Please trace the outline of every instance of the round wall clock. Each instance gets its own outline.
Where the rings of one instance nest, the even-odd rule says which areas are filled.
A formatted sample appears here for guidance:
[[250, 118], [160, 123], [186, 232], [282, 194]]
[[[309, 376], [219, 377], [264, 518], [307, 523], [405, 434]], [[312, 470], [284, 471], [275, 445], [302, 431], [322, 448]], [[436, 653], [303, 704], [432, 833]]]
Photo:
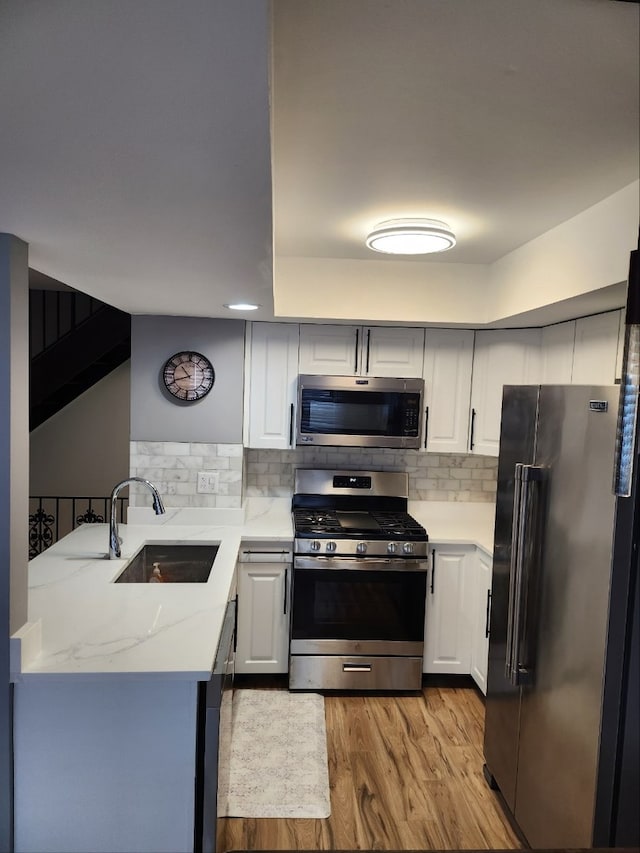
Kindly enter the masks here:
[[162, 376], [165, 387], [170, 394], [181, 401], [192, 402], [199, 400], [206, 396], [212, 388], [215, 380], [215, 373], [211, 362], [203, 354], [193, 351], [182, 351], [175, 354], [168, 359], [163, 367]]

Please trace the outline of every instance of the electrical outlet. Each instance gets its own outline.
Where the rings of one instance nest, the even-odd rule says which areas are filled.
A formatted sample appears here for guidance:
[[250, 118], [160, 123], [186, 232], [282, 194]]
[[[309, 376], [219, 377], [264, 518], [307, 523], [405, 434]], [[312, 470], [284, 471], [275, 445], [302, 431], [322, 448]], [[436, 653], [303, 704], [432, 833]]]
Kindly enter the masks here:
[[219, 472], [198, 472], [197, 477], [197, 493], [202, 494], [214, 494], [218, 492], [219, 482]]

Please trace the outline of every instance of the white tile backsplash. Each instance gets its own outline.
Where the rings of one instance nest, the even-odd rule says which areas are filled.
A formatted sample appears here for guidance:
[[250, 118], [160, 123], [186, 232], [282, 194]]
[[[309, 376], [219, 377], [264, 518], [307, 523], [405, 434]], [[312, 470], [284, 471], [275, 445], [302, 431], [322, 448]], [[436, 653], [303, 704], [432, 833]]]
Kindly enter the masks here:
[[[387, 449], [332, 448], [302, 448], [282, 451], [246, 449], [240, 444], [131, 441], [130, 446], [130, 474], [148, 479], [156, 485], [168, 507], [240, 508], [245, 497], [291, 497], [296, 468], [333, 468], [340, 469], [406, 471], [409, 476], [409, 499], [416, 500], [495, 502], [497, 475], [497, 458], [490, 457], [449, 454], [430, 454], [419, 451], [403, 451]], [[197, 471], [216, 471], [220, 473], [218, 492], [214, 495], [201, 495], [196, 492]], [[148, 491], [143, 487], [130, 487], [130, 506], [143, 507], [149, 505]]]
[[405, 451], [386, 449], [332, 448], [300, 448], [288, 451], [245, 449], [245, 497], [259, 496], [274, 497], [288, 496], [292, 493], [295, 469], [307, 467], [365, 470], [407, 471], [409, 477], [409, 499], [416, 500], [494, 502], [497, 478], [497, 458], [456, 454], [431, 454], [420, 451]]
[[[242, 507], [243, 445], [194, 442], [157, 442], [131, 441], [130, 446], [130, 475], [142, 477], [151, 481], [158, 489], [167, 508], [197, 507], [202, 508], [238, 508]], [[219, 491], [215, 494], [198, 494], [197, 487], [197, 471], [220, 471]], [[141, 507], [149, 504], [149, 493], [143, 486], [131, 486], [130, 491], [130, 506]]]

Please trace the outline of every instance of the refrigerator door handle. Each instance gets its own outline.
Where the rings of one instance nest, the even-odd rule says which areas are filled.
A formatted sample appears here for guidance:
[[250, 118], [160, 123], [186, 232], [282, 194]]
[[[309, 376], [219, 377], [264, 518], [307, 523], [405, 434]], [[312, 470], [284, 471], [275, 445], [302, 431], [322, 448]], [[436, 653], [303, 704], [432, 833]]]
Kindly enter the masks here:
[[532, 672], [521, 661], [521, 650], [523, 637], [526, 627], [525, 609], [527, 605], [527, 593], [530, 585], [529, 578], [534, 549], [532, 540], [534, 522], [533, 487], [542, 480], [543, 471], [541, 467], [517, 463], [515, 469], [515, 481], [510, 574], [507, 638], [507, 648], [505, 672], [506, 678], [515, 686], [531, 682]]
[[522, 495], [522, 463], [517, 463], [515, 468], [511, 539], [508, 606], [507, 611], [507, 632], [505, 670], [505, 676], [508, 681], [512, 682], [512, 672], [514, 668], [514, 638], [516, 603], [516, 582], [519, 546], [521, 542], [520, 519], [521, 515], [520, 510]]

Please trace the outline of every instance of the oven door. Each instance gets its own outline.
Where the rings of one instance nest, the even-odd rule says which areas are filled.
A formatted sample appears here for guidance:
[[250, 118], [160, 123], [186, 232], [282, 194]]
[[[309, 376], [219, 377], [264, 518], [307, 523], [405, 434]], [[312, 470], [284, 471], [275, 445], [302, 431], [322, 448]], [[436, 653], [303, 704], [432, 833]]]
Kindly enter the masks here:
[[309, 654], [422, 655], [423, 650], [427, 565], [427, 561], [396, 558], [380, 559], [305, 557], [296, 557], [294, 561], [291, 618], [291, 654]]

